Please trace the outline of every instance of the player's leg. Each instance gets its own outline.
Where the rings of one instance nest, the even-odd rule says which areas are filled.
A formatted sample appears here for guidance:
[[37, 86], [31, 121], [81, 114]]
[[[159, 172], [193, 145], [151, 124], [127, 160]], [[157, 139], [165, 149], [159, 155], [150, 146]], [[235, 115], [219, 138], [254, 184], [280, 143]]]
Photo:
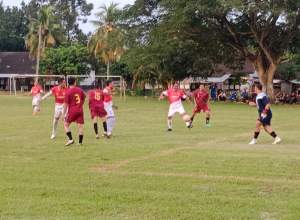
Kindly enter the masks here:
[[253, 145], [257, 143], [257, 140], [260, 133], [260, 131], [262, 124], [260, 120], [257, 120], [256, 123], [254, 134], [252, 141], [248, 144], [250, 145]]
[[271, 125], [265, 125], [264, 128], [265, 131], [274, 138], [274, 140], [273, 144], [277, 144], [281, 142], [281, 139], [272, 128]]
[[77, 123], [78, 130], [79, 140], [79, 144], [82, 145], [83, 143], [84, 129], [84, 124], [82, 123]]
[[101, 119], [103, 127], [103, 131], [104, 131], [103, 135], [106, 136], [107, 136], [107, 126], [106, 117], [104, 116], [102, 117], [101, 118]]
[[181, 105], [180, 104], [176, 110], [176, 112], [178, 112], [181, 116], [186, 125], [187, 128], [192, 128], [192, 123], [191, 118], [186, 112], [182, 104]]
[[98, 117], [96, 116], [92, 118], [93, 122], [94, 131], [96, 136], [96, 139], [99, 139], [98, 126]]
[[173, 115], [168, 115], [167, 120], [167, 131], [172, 131], [172, 127]]
[[207, 109], [206, 111], [205, 109], [206, 123], [206, 127], [211, 127], [210, 121], [211, 115], [211, 113], [209, 109]]
[[57, 106], [56, 104], [55, 109], [55, 111], [53, 119], [52, 128], [52, 132], [51, 139], [54, 139], [56, 137], [57, 129], [59, 121], [62, 116], [63, 112], [63, 106]]
[[66, 120], [64, 123], [64, 126], [66, 134], [68, 138], [68, 140], [66, 144], [64, 145], [67, 146], [74, 144], [74, 142], [71, 131], [70, 130], [70, 125], [71, 123]]
[[115, 125], [115, 115], [113, 109], [113, 104], [111, 103], [106, 103], [104, 106], [104, 108], [107, 114], [106, 121], [107, 127], [106, 125], [107, 129], [107, 135], [106, 135], [108, 138], [112, 136], [113, 129]]

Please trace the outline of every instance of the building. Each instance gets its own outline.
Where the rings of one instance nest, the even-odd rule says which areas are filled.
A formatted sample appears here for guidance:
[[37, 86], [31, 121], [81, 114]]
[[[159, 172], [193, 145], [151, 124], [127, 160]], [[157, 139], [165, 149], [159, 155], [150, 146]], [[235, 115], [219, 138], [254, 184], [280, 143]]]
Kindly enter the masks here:
[[[29, 53], [30, 52], [0, 52], [0, 90], [10, 90], [10, 86], [12, 77], [16, 75], [22, 75], [35, 74], [35, 65], [36, 63], [34, 59], [30, 58]], [[19, 82], [21, 83], [28, 84], [28, 85], [32, 84], [32, 80], [28, 79], [21, 79], [29, 82]]]

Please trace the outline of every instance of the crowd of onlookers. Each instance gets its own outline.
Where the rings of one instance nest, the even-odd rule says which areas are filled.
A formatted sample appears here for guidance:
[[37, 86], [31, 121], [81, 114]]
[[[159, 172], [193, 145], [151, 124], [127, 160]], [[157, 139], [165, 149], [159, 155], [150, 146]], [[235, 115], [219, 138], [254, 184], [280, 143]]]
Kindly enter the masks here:
[[278, 103], [287, 104], [295, 104], [300, 103], [300, 94], [297, 94], [293, 92], [294, 93], [289, 94], [281, 92], [280, 92], [275, 95], [275, 103], [280, 104]]
[[[223, 101], [240, 102], [247, 103], [251, 102], [255, 102], [256, 94], [254, 93], [250, 93], [247, 89], [241, 90], [243, 91], [237, 90], [235, 90], [225, 91], [221, 89], [216, 89], [216, 87], [212, 86], [210, 88], [211, 101]], [[280, 92], [275, 95], [275, 103], [278, 104], [300, 104], [300, 94], [298, 94], [294, 92], [290, 94]]]

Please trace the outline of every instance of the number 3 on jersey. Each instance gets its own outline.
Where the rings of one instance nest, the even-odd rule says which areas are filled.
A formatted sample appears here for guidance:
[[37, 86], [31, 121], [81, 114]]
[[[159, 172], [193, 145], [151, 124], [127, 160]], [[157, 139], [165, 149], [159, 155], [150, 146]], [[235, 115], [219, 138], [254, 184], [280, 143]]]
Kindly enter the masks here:
[[76, 104], [80, 104], [81, 102], [80, 96], [77, 94], [74, 95], [75, 97]]

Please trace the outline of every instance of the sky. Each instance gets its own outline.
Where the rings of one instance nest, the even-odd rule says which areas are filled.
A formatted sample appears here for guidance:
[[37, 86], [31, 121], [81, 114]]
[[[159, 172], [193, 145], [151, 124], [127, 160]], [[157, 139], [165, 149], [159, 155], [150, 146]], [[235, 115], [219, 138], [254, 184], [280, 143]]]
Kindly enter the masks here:
[[[94, 14], [97, 12], [99, 7], [104, 4], [107, 4], [111, 1], [105, 0], [87, 0], [88, 3], [92, 3], [94, 4], [94, 8], [92, 12], [92, 14], [89, 18], [89, 20], [95, 20]], [[0, 0], [4, 2], [2, 3], [6, 6], [20, 6], [22, 0]], [[82, 24], [81, 27], [85, 33], [92, 32], [96, 29], [95, 28], [91, 23], [87, 22], [86, 24]], [[128, 4], [133, 4], [135, 0], [113, 0], [113, 2], [117, 3], [122, 7]], [[24, 0], [25, 3], [27, 3], [31, 0]]]

